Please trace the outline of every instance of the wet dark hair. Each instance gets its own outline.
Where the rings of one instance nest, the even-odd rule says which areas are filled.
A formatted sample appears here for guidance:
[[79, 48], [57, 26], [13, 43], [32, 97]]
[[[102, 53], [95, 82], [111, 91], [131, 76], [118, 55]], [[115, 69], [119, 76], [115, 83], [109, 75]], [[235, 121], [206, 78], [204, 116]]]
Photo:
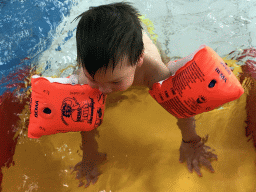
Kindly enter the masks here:
[[138, 13], [137, 9], [130, 5], [130, 3], [124, 2], [114, 3], [91, 8], [74, 19], [81, 18], [77, 26], [76, 36], [77, 50], [77, 59], [79, 67], [85, 68], [92, 77], [93, 79], [96, 72], [102, 68], [106, 75], [106, 69], [112, 66], [113, 68], [113, 72], [118, 62], [121, 62], [126, 56], [130, 66], [135, 66], [142, 54], [144, 48], [141, 23], [139, 18], [140, 14]]

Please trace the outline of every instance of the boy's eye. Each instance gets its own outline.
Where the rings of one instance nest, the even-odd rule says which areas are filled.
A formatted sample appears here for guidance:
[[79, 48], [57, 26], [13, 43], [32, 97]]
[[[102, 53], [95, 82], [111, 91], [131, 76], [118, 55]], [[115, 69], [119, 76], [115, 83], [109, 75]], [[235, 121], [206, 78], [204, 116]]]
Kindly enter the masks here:
[[[112, 82], [113, 84], [117, 84], [122, 82], [120, 81], [118, 82]], [[96, 82], [93, 80], [89, 80], [94, 83]]]

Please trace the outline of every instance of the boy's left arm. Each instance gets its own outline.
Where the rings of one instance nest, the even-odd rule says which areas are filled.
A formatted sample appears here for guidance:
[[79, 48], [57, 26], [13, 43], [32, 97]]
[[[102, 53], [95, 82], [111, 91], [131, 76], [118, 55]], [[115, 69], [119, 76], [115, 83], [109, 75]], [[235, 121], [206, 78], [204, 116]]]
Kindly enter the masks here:
[[197, 134], [195, 128], [195, 119], [194, 117], [186, 118], [180, 118], [180, 119], [176, 117], [177, 121], [177, 124], [180, 130], [181, 130], [182, 138], [183, 140], [187, 142], [188, 141], [192, 141], [192, 140], [196, 142], [198, 142], [200, 141], [200, 137]]
[[[198, 175], [202, 176], [199, 166], [200, 163], [204, 165], [209, 168], [213, 173], [214, 171], [211, 165], [210, 161], [206, 159], [213, 158], [217, 159], [217, 155], [206, 151], [211, 148], [203, 144], [207, 141], [207, 137], [202, 139], [197, 134], [195, 128], [195, 121], [194, 117], [182, 119], [177, 118], [178, 122], [176, 123], [181, 131], [183, 141], [181, 142], [180, 153], [180, 160], [181, 164], [185, 160], [187, 160], [187, 164], [191, 173], [194, 168]], [[143, 39], [145, 47], [144, 54], [144, 65], [146, 65], [145, 72], [144, 83], [150, 90], [154, 83], [164, 80], [168, 78], [172, 75], [166, 65], [162, 62], [161, 57], [159, 53], [157, 48], [146, 34], [147, 33], [143, 32]]]
[[181, 119], [177, 118], [177, 124], [180, 130], [181, 130], [182, 137], [182, 141], [179, 151], [180, 149], [180, 160], [179, 158], [180, 163], [183, 163], [185, 159], [189, 170], [192, 174], [194, 168], [197, 174], [201, 177], [202, 177], [202, 173], [200, 171], [200, 166], [199, 168], [200, 163], [205, 166], [213, 173], [215, 172], [211, 164], [211, 161], [207, 160], [213, 158], [217, 160], [217, 155], [212, 153], [211, 151], [207, 151], [211, 149], [209, 146], [204, 145], [204, 143], [206, 143], [208, 139], [208, 135], [207, 134], [206, 138], [201, 138], [201, 137], [197, 135], [195, 128], [195, 120], [194, 116], [189, 118], [185, 118]]
[[[195, 120], [193, 116], [189, 118], [181, 119], [177, 118], [177, 124], [181, 132], [183, 141], [182, 141], [180, 149], [180, 157], [179, 161], [182, 163], [186, 159], [189, 171], [192, 172], [193, 168], [194, 168], [198, 175], [202, 176], [199, 166], [200, 163], [204, 165], [209, 168], [213, 173], [214, 171], [211, 165], [211, 162], [207, 158], [213, 158], [217, 159], [217, 155], [206, 151], [211, 148], [203, 144], [208, 140], [198, 136], [195, 129]], [[149, 53], [146, 48], [144, 58], [144, 64], [147, 65], [145, 80], [145, 84], [150, 90], [154, 83], [158, 82], [167, 78], [171, 76], [171, 74], [169, 70], [164, 63], [162, 63], [159, 59], [155, 59]]]

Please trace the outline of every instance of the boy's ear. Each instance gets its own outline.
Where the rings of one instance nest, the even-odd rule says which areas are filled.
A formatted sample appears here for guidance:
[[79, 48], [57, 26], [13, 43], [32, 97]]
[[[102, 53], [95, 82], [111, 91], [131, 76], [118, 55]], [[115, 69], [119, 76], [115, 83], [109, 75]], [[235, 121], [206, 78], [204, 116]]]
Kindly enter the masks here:
[[144, 50], [143, 53], [142, 53], [137, 65], [139, 67], [141, 67], [142, 63], [143, 65], [144, 54]]

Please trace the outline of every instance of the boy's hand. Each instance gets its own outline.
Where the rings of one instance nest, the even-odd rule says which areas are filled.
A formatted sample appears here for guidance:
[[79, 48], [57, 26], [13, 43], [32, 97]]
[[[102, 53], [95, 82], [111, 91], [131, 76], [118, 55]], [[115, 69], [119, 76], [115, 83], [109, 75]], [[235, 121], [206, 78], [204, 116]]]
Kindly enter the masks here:
[[71, 167], [72, 171], [71, 174], [75, 171], [77, 171], [76, 175], [76, 179], [80, 181], [79, 186], [77, 187], [85, 186], [86, 189], [91, 183], [94, 184], [96, 183], [101, 173], [98, 170], [98, 165], [105, 161], [106, 161], [106, 154], [102, 153], [98, 153], [96, 156], [98, 157], [90, 158], [86, 159], [88, 160], [83, 159], [82, 161], [78, 163], [73, 167]]
[[[186, 161], [187, 159], [187, 165], [190, 172], [192, 173], [194, 168], [197, 173], [201, 178], [202, 176], [202, 174], [201, 174], [199, 165], [200, 163], [204, 165], [213, 173], [215, 172], [211, 164], [211, 158], [215, 158], [217, 161], [217, 155], [207, 151], [208, 149], [212, 149], [208, 146], [204, 145], [204, 143], [206, 143], [208, 139], [208, 135], [207, 134], [206, 139], [202, 138], [202, 141], [201, 141], [197, 143], [185, 143], [182, 141], [180, 149], [180, 160], [179, 158], [180, 163], [183, 163], [185, 159]], [[211, 151], [215, 151], [214, 149]], [[209, 158], [210, 160], [210, 161], [208, 160]]]

